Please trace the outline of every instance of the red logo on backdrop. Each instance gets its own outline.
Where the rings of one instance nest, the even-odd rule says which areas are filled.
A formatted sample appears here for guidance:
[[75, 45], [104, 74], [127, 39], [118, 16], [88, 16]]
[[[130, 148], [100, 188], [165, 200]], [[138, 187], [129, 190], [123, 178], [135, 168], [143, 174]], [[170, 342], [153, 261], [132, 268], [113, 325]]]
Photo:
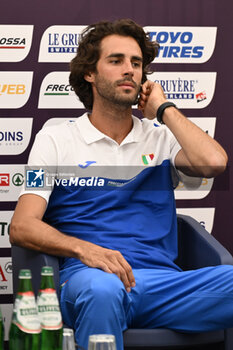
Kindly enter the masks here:
[[0, 173], [0, 186], [9, 186], [10, 184], [10, 175], [9, 173], [7, 174]]
[[197, 103], [198, 102], [200, 102], [206, 99], [207, 99], [206, 93], [204, 90], [203, 92], [196, 94]]
[[6, 282], [7, 280], [2, 269], [1, 264], [0, 266], [0, 275], [2, 279], [2, 282]]

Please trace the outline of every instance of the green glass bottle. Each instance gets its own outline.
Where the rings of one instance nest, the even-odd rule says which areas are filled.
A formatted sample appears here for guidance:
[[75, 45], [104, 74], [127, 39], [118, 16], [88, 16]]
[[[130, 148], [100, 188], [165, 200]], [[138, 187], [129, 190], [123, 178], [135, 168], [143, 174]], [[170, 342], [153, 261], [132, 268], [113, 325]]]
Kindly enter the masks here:
[[41, 324], [42, 331], [41, 338], [41, 350], [62, 350], [62, 339], [63, 329], [62, 318], [60, 310], [59, 303], [54, 284], [53, 272], [53, 268], [48, 266], [43, 266], [41, 272], [41, 281], [40, 288], [37, 299], [38, 310]]
[[9, 350], [40, 350], [40, 336], [41, 330], [37, 307], [32, 287], [31, 278], [31, 270], [22, 269], [19, 273], [19, 285], [17, 295], [14, 304], [12, 320], [10, 328], [9, 337]]
[[4, 348], [4, 329], [3, 320], [1, 310], [0, 308], [0, 350], [3, 350]]

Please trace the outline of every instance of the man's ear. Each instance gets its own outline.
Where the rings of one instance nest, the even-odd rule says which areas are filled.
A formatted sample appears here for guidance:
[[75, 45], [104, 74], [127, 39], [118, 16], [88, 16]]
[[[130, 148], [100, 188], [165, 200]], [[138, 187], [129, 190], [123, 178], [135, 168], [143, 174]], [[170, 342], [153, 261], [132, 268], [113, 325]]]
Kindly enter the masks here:
[[86, 81], [91, 83], [94, 82], [94, 75], [96, 75], [92, 72], [88, 72], [90, 73], [84, 75], [84, 78]]

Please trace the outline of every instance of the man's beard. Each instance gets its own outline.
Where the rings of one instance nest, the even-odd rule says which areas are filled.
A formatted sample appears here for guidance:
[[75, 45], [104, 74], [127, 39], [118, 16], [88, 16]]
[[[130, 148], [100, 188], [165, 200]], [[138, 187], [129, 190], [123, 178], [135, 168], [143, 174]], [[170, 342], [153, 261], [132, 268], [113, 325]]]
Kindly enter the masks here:
[[[121, 107], [128, 108], [137, 103], [138, 97], [139, 92], [141, 87], [141, 84], [137, 85], [130, 77], [126, 77], [123, 79], [115, 81], [117, 82], [112, 82], [104, 78], [97, 74], [96, 76], [95, 85], [97, 92], [102, 98], [111, 103], [117, 105]], [[122, 91], [117, 91], [117, 87], [125, 82], [129, 82], [134, 85], [135, 91], [134, 95], [133, 93], [132, 95], [132, 88], [127, 89], [127, 88]]]

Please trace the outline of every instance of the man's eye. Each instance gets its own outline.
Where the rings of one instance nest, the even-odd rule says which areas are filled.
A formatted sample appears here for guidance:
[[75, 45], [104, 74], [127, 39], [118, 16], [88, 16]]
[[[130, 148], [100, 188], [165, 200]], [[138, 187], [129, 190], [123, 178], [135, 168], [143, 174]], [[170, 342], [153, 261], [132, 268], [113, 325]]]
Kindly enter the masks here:
[[140, 63], [138, 62], [134, 62], [131, 64], [135, 67], [140, 67]]
[[121, 61], [119, 60], [112, 60], [111, 63], [113, 64], [117, 64]]

